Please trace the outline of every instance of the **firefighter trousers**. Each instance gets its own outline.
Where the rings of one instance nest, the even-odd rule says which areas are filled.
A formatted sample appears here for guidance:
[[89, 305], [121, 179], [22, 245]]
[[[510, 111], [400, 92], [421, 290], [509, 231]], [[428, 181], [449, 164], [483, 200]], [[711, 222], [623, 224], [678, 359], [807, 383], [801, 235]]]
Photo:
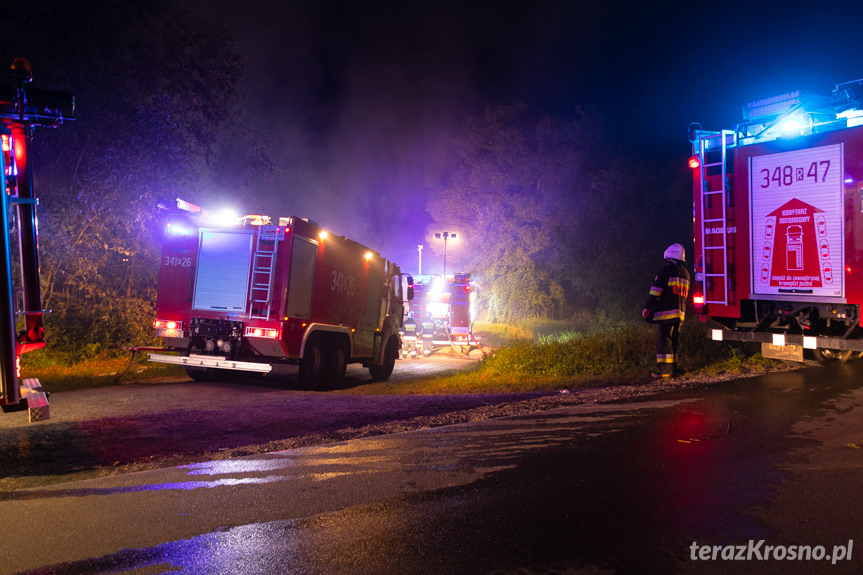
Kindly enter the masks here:
[[680, 326], [680, 321], [674, 322], [657, 324], [656, 343], [656, 355], [658, 374], [664, 377], [676, 375], [677, 371], [677, 356], [679, 340]]

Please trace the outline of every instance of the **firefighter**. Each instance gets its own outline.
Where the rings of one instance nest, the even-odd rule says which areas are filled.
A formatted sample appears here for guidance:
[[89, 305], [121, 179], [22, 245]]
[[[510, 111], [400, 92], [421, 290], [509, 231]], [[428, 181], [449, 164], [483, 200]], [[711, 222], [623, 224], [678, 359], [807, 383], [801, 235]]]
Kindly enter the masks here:
[[423, 356], [429, 356], [431, 352], [434, 338], [435, 324], [430, 313], [426, 313], [425, 318], [422, 323], [422, 344]]
[[404, 323], [404, 333], [402, 353], [403, 357], [407, 358], [409, 356], [412, 358], [416, 358], [417, 350], [417, 336], [419, 327], [413, 316], [413, 312], [409, 312], [408, 317]]
[[665, 262], [653, 281], [647, 301], [642, 311], [643, 318], [649, 322], [657, 324], [656, 347], [657, 371], [651, 375], [655, 378], [665, 378], [677, 375], [677, 355], [681, 322], [684, 320], [686, 304], [691, 276], [685, 265], [685, 250], [681, 244], [675, 242], [664, 251]]

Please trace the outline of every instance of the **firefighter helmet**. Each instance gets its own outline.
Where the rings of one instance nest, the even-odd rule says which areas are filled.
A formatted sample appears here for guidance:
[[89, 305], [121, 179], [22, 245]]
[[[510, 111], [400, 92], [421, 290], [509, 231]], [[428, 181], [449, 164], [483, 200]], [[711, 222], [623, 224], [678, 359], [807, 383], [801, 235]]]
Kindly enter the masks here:
[[680, 243], [676, 243], [671, 245], [665, 250], [664, 254], [664, 258], [669, 259], [674, 259], [682, 261], [685, 261], [685, 249]]

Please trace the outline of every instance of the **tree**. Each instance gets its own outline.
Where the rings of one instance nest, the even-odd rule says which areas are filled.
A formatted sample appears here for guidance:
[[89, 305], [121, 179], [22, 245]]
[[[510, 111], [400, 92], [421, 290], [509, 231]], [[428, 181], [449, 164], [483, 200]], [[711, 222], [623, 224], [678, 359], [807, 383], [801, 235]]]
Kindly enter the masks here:
[[565, 308], [559, 263], [565, 259], [576, 229], [587, 217], [578, 210], [583, 201], [580, 192], [587, 189], [591, 180], [588, 168], [599, 123], [594, 113], [581, 111], [567, 121], [532, 117], [523, 105], [487, 108], [482, 115], [469, 119], [450, 147], [452, 153], [441, 173], [441, 189], [432, 195], [428, 208], [437, 228], [459, 231], [470, 254], [460, 262], [482, 279], [491, 317], [506, 321], [536, 317], [561, 317]]
[[123, 343], [150, 337], [158, 255], [157, 200], [176, 197], [207, 168], [207, 161], [218, 151], [218, 129], [236, 115], [235, 94], [241, 66], [235, 51], [222, 35], [165, 0], [142, 0], [134, 2], [45, 0], [20, 4], [0, 22], [1, 53], [29, 58], [34, 70], [34, 85], [71, 92], [77, 97], [76, 119], [55, 132], [40, 132], [34, 142], [34, 185], [40, 200], [40, 250], [45, 306], [56, 312], [46, 317], [51, 339], [74, 346], [103, 343], [118, 347]]
[[454, 253], [457, 262], [481, 281], [486, 313], [494, 321], [566, 317], [579, 308], [625, 318], [642, 303], [665, 246], [691, 238], [690, 184], [684, 180], [689, 174], [611, 154], [603, 136], [602, 119], [596, 112], [578, 110], [571, 118], [533, 118], [522, 105], [489, 108], [483, 114], [468, 120], [449, 146], [450, 154], [439, 168], [439, 189], [427, 206], [435, 222], [432, 228], [456, 231], [464, 240], [463, 254]]

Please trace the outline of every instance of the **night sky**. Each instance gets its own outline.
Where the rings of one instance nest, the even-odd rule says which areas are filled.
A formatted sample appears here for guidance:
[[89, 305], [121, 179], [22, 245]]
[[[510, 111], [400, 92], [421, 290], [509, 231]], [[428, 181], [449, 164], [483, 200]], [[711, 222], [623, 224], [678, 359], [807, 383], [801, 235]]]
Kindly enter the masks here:
[[[521, 102], [540, 113], [564, 117], [578, 105], [596, 105], [604, 112], [618, 153], [641, 155], [657, 162], [685, 162], [689, 155], [686, 127], [695, 120], [708, 129], [732, 128], [746, 102], [794, 90], [828, 95], [836, 83], [863, 78], [859, 30], [863, 20], [863, 3], [751, 2], [481, 1], [364, 2], [358, 1], [176, 0], [191, 9], [224, 25], [248, 60], [244, 105], [261, 112], [261, 134], [277, 143], [280, 172], [276, 182], [261, 183], [262, 207], [275, 215], [300, 214], [370, 246], [415, 272], [418, 243], [432, 247], [424, 171], [444, 133], [489, 105]], [[424, 273], [440, 271], [434, 253], [424, 250]]]

